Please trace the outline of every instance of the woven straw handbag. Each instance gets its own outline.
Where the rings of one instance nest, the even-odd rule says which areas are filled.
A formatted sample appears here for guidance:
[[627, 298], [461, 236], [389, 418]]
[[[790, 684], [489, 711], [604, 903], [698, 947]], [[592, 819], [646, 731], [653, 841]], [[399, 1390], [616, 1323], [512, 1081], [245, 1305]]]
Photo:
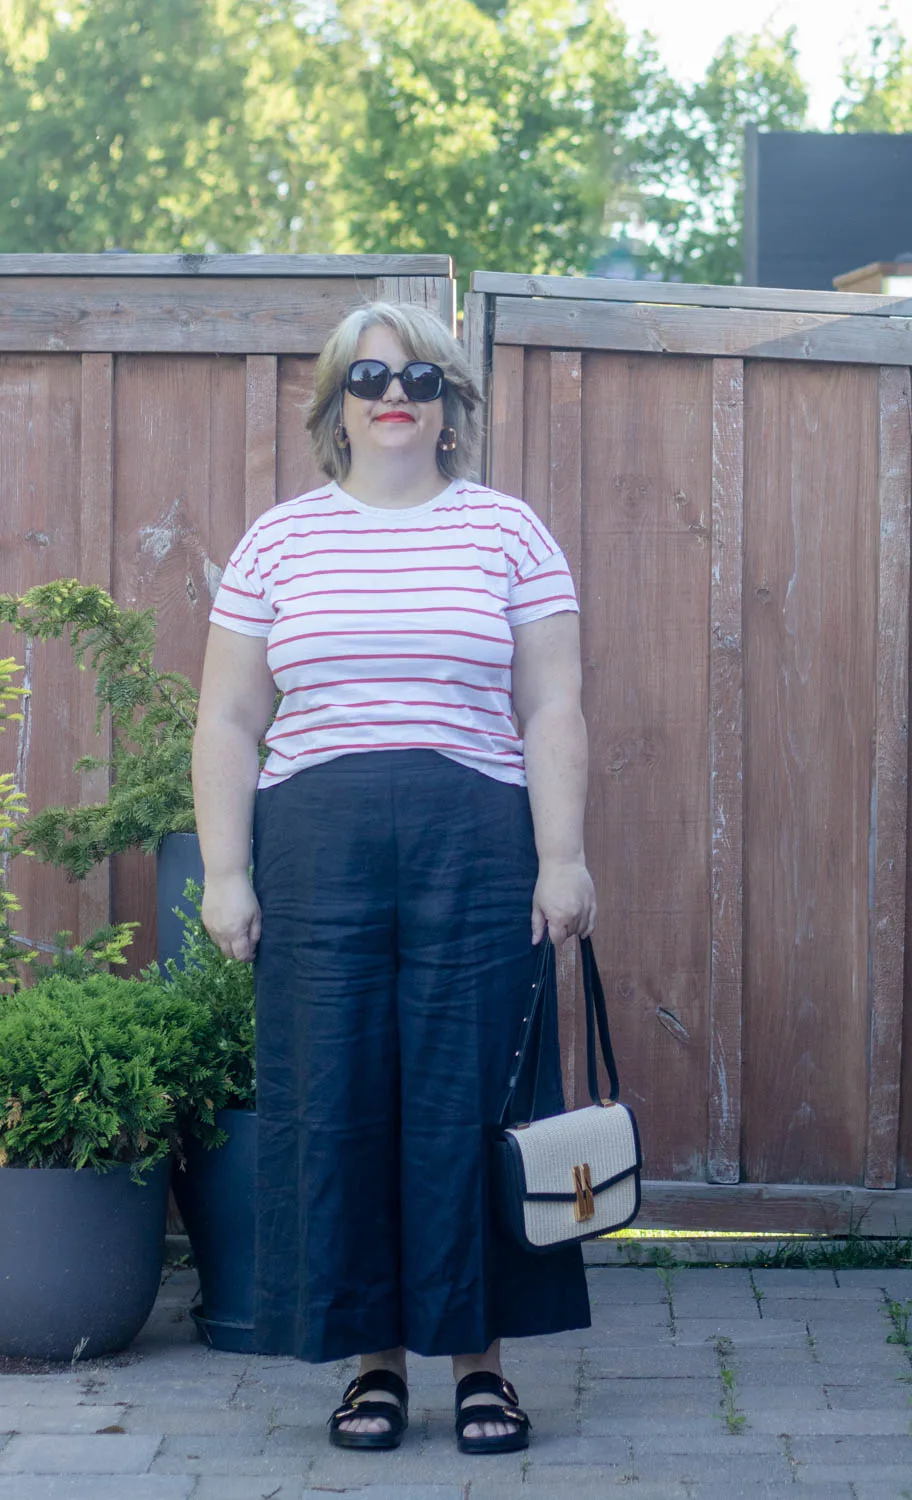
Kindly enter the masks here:
[[[505, 1222], [524, 1248], [541, 1253], [629, 1226], [639, 1211], [641, 1156], [639, 1136], [632, 1110], [618, 1102], [619, 1083], [611, 1042], [603, 990], [590, 939], [580, 939], [586, 1018], [587, 1077], [591, 1106], [535, 1121], [534, 1093], [530, 1123], [509, 1123], [518, 1082], [525, 1066], [538, 1066], [538, 1058], [531, 1058], [530, 1038], [536, 1034], [540, 1048], [544, 1028], [540, 1023], [545, 1006], [557, 1004], [556, 967], [554, 947], [546, 937], [542, 957], [493, 1146], [493, 1179], [495, 1196]], [[611, 1089], [607, 1099], [600, 1098], [596, 1049], [596, 1032]]]

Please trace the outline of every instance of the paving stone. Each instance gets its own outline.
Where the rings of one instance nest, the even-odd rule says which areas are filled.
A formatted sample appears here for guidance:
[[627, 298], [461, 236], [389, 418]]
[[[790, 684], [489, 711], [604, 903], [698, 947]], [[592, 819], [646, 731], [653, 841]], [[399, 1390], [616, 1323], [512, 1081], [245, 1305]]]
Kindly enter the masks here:
[[628, 1348], [620, 1345], [601, 1350], [587, 1349], [583, 1366], [583, 1375], [586, 1380], [610, 1379], [614, 1377], [682, 1379], [717, 1375], [718, 1361], [711, 1345], [701, 1346], [663, 1346]]
[[148, 1470], [160, 1444], [158, 1436], [107, 1435], [103, 1436], [72, 1436], [23, 1434], [12, 1438], [0, 1455], [0, 1474], [64, 1475], [69, 1474], [139, 1474]]
[[[803, 1482], [744, 1482], [734, 1479], [720, 1483], [715, 1480], [702, 1480], [688, 1487], [689, 1500], [856, 1500], [856, 1490], [846, 1482], [823, 1481], [819, 1484]], [[876, 1500], [898, 1500], [893, 1496], [881, 1491]]]
[[[876, 1478], [860, 1477], [853, 1482], [852, 1490], [853, 1500], [909, 1500], [912, 1490], [908, 1475], [900, 1481], [901, 1488], [894, 1490], [885, 1487], [883, 1481]], [[804, 1500], [800, 1491], [797, 1500]], [[791, 1499], [796, 1500], [796, 1496]]]
[[663, 1413], [678, 1413], [682, 1416], [715, 1410], [720, 1398], [720, 1383], [717, 1377], [701, 1377], [688, 1380], [660, 1379], [651, 1380], [616, 1378], [609, 1382], [601, 1381], [595, 1391], [584, 1392], [581, 1409], [587, 1417], [592, 1418], [601, 1411], [614, 1417], [625, 1414], [639, 1416], [647, 1404], [649, 1415], [658, 1421]]
[[252, 1436], [261, 1432], [264, 1441], [270, 1416], [267, 1412], [234, 1406], [210, 1410], [198, 1407], [169, 1408], [140, 1406], [126, 1408], [119, 1419], [126, 1431], [133, 1434], [158, 1434], [163, 1436], [230, 1437]]
[[121, 1406], [95, 1406], [80, 1404], [70, 1404], [63, 1400], [54, 1407], [40, 1406], [6, 1407], [0, 1408], [0, 1433], [97, 1434], [100, 1428], [112, 1425], [124, 1425], [125, 1408]]
[[[276, 1481], [275, 1476], [258, 1476], [252, 1475], [233, 1478], [221, 1475], [213, 1478], [200, 1477], [196, 1482], [197, 1488], [192, 1491], [192, 1500], [302, 1500], [302, 1482], [295, 1480]], [[324, 1490], [319, 1500], [328, 1500]], [[314, 1491], [307, 1491], [312, 1496]]]
[[838, 1283], [832, 1270], [764, 1268], [751, 1269], [751, 1275], [756, 1287], [768, 1289], [781, 1289], [791, 1295], [797, 1295], [800, 1290], [823, 1289], [828, 1287], [838, 1291]]
[[191, 1476], [111, 1475], [87, 1474], [83, 1475], [38, 1476], [18, 1475], [13, 1478], [0, 1477], [0, 1500], [189, 1500], [194, 1494], [194, 1480]]
[[860, 1484], [867, 1483], [870, 1487], [867, 1494], [876, 1496], [876, 1500], [907, 1500], [912, 1490], [909, 1467], [868, 1463], [861, 1464], [833, 1466], [810, 1464], [801, 1471], [797, 1484], [793, 1492], [793, 1500], [803, 1500], [806, 1486], [811, 1484], [819, 1486], [829, 1492], [828, 1486], [843, 1484], [850, 1485], [852, 1497], [858, 1497]]
[[78, 1378], [70, 1374], [67, 1366], [67, 1373], [48, 1377], [20, 1376], [0, 1376], [0, 1409], [7, 1405], [17, 1407], [44, 1404], [54, 1406], [59, 1402], [69, 1400], [73, 1402], [80, 1400], [85, 1393], [86, 1383], [85, 1377]]
[[876, 1381], [857, 1386], [825, 1383], [824, 1387], [829, 1407], [836, 1411], [848, 1412], [870, 1410], [904, 1411], [912, 1420], [912, 1386], [900, 1380], [890, 1382]]
[[180, 1405], [217, 1408], [226, 1407], [237, 1391], [239, 1382], [215, 1376], [195, 1380], [169, 1378], [155, 1379], [146, 1374], [136, 1374], [131, 1380], [121, 1379], [106, 1386], [103, 1392], [108, 1403], [126, 1402], [133, 1405], [162, 1406], [173, 1408]]
[[[711, 1478], [716, 1482], [726, 1482], [729, 1486], [742, 1485], [750, 1481], [777, 1482], [782, 1485], [792, 1484], [791, 1470], [784, 1454], [742, 1452], [739, 1448], [739, 1436], [731, 1436], [730, 1456], [720, 1452], [704, 1459], [701, 1455], [676, 1454], [637, 1451], [635, 1455], [635, 1475], [637, 1480], [656, 1482], [667, 1478], [681, 1482], [697, 1482]], [[635, 1491], [639, 1495], [639, 1483]]]
[[869, 1463], [873, 1466], [905, 1463], [907, 1476], [912, 1484], [912, 1437], [907, 1430], [904, 1436], [889, 1436], [819, 1435], [794, 1437], [789, 1446], [796, 1463], [818, 1466], [825, 1463], [840, 1466]]
[[745, 1402], [739, 1403], [745, 1411], [751, 1430], [787, 1434], [791, 1437], [835, 1435], [847, 1436], [878, 1435], [908, 1435], [910, 1430], [910, 1415], [908, 1410], [798, 1410], [784, 1398], [782, 1407], [757, 1410]]
[[675, 1344], [680, 1347], [712, 1341], [721, 1336], [727, 1337], [737, 1346], [753, 1348], [774, 1348], [801, 1347], [807, 1344], [807, 1336], [804, 1328], [785, 1320], [767, 1321], [758, 1317], [754, 1319], [686, 1319], [676, 1320]]
[[[395, 1500], [464, 1500], [466, 1485], [461, 1483], [453, 1484], [421, 1483], [412, 1484], [405, 1483], [396, 1485], [374, 1484], [358, 1488], [348, 1488], [343, 1492], [347, 1500]], [[303, 1489], [299, 1500], [327, 1500], [326, 1489]], [[213, 1492], [213, 1500], [223, 1499]]]
[[756, 1382], [753, 1377], [753, 1371], [748, 1363], [742, 1376], [735, 1379], [735, 1396], [738, 1407], [746, 1411], [753, 1421], [753, 1412], [781, 1410], [798, 1414], [824, 1413], [829, 1409], [823, 1384], [814, 1380], [784, 1387], [768, 1382]]
[[873, 1270], [857, 1269], [837, 1270], [836, 1277], [841, 1286], [864, 1285], [870, 1283], [891, 1288], [890, 1295], [900, 1297], [904, 1296], [912, 1298], [912, 1269], [897, 1268], [895, 1269], [877, 1269]]

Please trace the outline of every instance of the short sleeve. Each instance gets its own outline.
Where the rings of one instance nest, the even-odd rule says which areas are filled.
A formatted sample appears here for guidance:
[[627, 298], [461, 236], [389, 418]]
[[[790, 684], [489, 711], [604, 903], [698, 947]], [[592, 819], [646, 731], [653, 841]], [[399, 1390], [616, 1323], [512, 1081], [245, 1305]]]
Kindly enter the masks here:
[[274, 622], [274, 613], [260, 574], [257, 531], [255, 527], [245, 535], [232, 554], [225, 568], [209, 617], [210, 622], [242, 634], [256, 636], [267, 636]]
[[506, 550], [509, 564], [509, 596], [505, 614], [510, 627], [530, 623], [562, 611], [579, 612], [574, 586], [566, 559], [552, 536], [525, 505], [516, 525], [510, 517], [509, 546]]

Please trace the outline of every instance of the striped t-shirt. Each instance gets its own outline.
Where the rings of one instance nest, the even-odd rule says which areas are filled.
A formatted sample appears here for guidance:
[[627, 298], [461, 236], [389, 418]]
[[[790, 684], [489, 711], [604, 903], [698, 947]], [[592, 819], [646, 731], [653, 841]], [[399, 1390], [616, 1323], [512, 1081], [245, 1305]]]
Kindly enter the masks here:
[[502, 781], [524, 785], [523, 746], [511, 716], [512, 627], [578, 608], [568, 567], [555, 541], [525, 503], [466, 480], [457, 480], [433, 500], [410, 508], [386, 509], [363, 504], [332, 483], [268, 510], [245, 535], [227, 564], [210, 616], [211, 622], [244, 634], [268, 636], [268, 663], [283, 700], [266, 737], [270, 753], [259, 780], [260, 787], [274, 786], [299, 770], [352, 752], [426, 747]]

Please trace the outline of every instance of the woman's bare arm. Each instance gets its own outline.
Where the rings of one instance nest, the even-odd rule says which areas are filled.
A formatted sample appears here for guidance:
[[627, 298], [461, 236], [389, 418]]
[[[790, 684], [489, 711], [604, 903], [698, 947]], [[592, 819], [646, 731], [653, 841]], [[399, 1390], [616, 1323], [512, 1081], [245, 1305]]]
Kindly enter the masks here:
[[276, 689], [266, 661], [266, 638], [239, 634], [212, 624], [206, 652], [193, 754], [193, 786], [198, 830], [205, 873], [205, 884], [202, 917], [209, 934], [227, 956], [252, 961], [260, 931], [260, 911], [248, 877], [253, 804], [258, 776], [258, 745], [271, 716]]
[[513, 705], [524, 740], [525, 763], [539, 865], [532, 915], [533, 942], [538, 943], [546, 930], [557, 945], [574, 932], [587, 937], [595, 926], [597, 898], [586, 866], [583, 837], [588, 767], [587, 735], [580, 704], [581, 684], [579, 616], [566, 611], [514, 629]]

